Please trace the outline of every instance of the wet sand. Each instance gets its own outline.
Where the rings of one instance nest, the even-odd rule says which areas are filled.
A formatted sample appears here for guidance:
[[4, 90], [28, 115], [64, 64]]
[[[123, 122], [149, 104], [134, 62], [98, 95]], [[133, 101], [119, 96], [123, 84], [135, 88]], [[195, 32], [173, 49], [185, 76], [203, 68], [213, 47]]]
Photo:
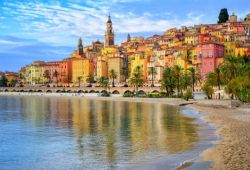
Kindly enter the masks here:
[[250, 110], [249, 106], [245, 105], [244, 107], [236, 108], [230, 108], [230, 101], [219, 101], [213, 100], [209, 101], [201, 100], [194, 104], [187, 106], [200, 111], [201, 112], [207, 114], [203, 119], [213, 124], [218, 127], [216, 134], [220, 136], [221, 140], [215, 142], [215, 146], [203, 152], [202, 157], [206, 160], [212, 160], [213, 164], [211, 165], [210, 169], [217, 170], [250, 170]]

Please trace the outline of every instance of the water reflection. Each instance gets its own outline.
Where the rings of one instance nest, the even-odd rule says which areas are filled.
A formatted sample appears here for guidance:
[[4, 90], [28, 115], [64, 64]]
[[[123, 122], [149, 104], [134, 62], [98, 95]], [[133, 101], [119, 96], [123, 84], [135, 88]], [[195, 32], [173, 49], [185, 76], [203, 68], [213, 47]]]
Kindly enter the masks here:
[[[192, 150], [194, 142], [198, 141], [198, 126], [193, 123], [193, 119], [183, 116], [178, 108], [160, 104], [152, 104], [134, 103], [115, 101], [99, 101], [76, 98], [38, 97], [5, 97], [3, 101], [1, 97], [0, 110], [4, 110], [4, 115], [0, 114], [0, 123], [15, 119], [25, 122], [31, 128], [44, 127], [48, 130], [41, 133], [52, 133], [49, 129], [58, 128], [63, 131], [62, 135], [66, 136], [72, 139], [72, 143], [76, 157], [83, 163], [93, 164], [108, 164], [108, 167], [115, 167], [152, 159], [153, 153], [174, 154]], [[58, 135], [58, 138], [56, 142], [60, 143], [60, 140], [63, 140], [63, 136]]]

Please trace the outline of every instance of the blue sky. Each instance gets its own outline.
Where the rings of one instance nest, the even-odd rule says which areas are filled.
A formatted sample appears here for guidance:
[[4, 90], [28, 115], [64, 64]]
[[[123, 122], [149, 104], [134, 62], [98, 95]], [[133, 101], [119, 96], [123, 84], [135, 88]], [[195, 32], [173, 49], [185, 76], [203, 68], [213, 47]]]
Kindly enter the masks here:
[[0, 0], [0, 55], [1, 59], [0, 66], [0, 71], [17, 71], [23, 66], [30, 63], [35, 60], [42, 60], [46, 61], [61, 60], [69, 56], [76, 47], [78, 37], [82, 37], [86, 46], [96, 39], [103, 41], [107, 16], [110, 12], [114, 24], [114, 28], [116, 35], [116, 42], [119, 43], [125, 40], [127, 33], [131, 33], [132, 36], [142, 35], [147, 36], [163, 32], [167, 29], [184, 25], [189, 26], [196, 24], [213, 23], [217, 22], [218, 14], [221, 8], [227, 8], [230, 14], [234, 11], [240, 18], [244, 18], [246, 14], [250, 13], [250, 0], [244, 0], [156, 0], [74, 0]]

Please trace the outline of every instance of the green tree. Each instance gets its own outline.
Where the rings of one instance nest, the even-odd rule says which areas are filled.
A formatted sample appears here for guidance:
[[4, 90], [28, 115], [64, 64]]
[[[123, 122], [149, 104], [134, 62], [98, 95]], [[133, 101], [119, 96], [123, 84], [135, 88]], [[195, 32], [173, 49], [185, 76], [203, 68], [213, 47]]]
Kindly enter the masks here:
[[239, 67], [239, 60], [235, 57], [226, 57], [224, 60], [223, 64], [221, 66], [221, 70], [225, 79], [225, 80], [227, 83], [237, 76], [238, 76], [239, 70], [238, 71]]
[[112, 68], [109, 72], [109, 76], [112, 80], [112, 87], [115, 87], [115, 80], [117, 77], [117, 72], [113, 69]]
[[81, 82], [83, 78], [82, 76], [79, 76], [77, 77], [78, 83], [79, 88], [81, 84]]
[[121, 75], [125, 76], [124, 77], [125, 85], [127, 85], [127, 81], [129, 74], [129, 72], [128, 67], [123, 67], [121, 71]]
[[191, 89], [187, 89], [187, 90], [183, 96], [183, 97], [187, 102], [188, 100], [193, 98], [192, 90]]
[[22, 87], [23, 87], [24, 82], [25, 78], [23, 74], [21, 73], [19, 73], [19, 86]]
[[219, 23], [223, 23], [227, 22], [229, 18], [229, 14], [228, 13], [227, 8], [222, 8], [224, 9], [221, 9], [218, 19], [219, 19], [218, 22]]
[[110, 84], [108, 79], [107, 79], [103, 81], [103, 87], [107, 92], [110, 88]]
[[240, 100], [245, 102], [249, 102], [250, 84], [250, 57], [248, 56], [242, 56], [240, 57], [229, 57], [225, 59], [225, 60], [222, 64], [222, 71], [224, 78], [225, 76], [226, 88], [226, 92], [231, 95], [231, 100], [235, 97]]
[[138, 94], [138, 88], [139, 86], [143, 86], [144, 83], [142, 71], [140, 66], [137, 66], [132, 74], [132, 76], [130, 80], [130, 84], [134, 86], [135, 88], [136, 94]]
[[194, 93], [195, 89], [193, 88], [195, 88], [195, 84], [196, 84], [201, 81], [201, 76], [198, 71], [195, 71], [197, 70], [193, 67], [189, 67], [191, 68], [188, 68], [188, 70], [190, 74], [192, 81], [192, 89]]
[[53, 72], [53, 77], [57, 78], [56, 79], [56, 83], [58, 87], [58, 81], [59, 73], [56, 69], [54, 73]]
[[[207, 81], [211, 84], [209, 85], [216, 86], [217, 86], [218, 90], [221, 90], [221, 86], [223, 82], [222, 83], [222, 78], [221, 69], [218, 67], [217, 67], [214, 73], [210, 73], [208, 76], [208, 77]], [[220, 92], [219, 94], [219, 100], [220, 98]]]
[[86, 80], [88, 84], [89, 83], [90, 85], [95, 82], [93, 74], [89, 74]]
[[107, 88], [108, 90], [110, 86], [109, 81], [107, 78], [102, 76], [103, 77], [101, 77], [97, 79], [97, 83], [107, 91]]
[[250, 76], [241, 76], [232, 80], [227, 84], [226, 91], [227, 92], [230, 94], [232, 94], [238, 99], [241, 101], [250, 103]]
[[182, 73], [180, 79], [180, 83], [181, 89], [186, 90], [187, 90], [188, 87], [191, 86], [192, 82], [191, 76], [190, 76], [186, 73]]
[[177, 95], [179, 98], [180, 94], [180, 81], [181, 71], [181, 67], [177, 65], [175, 65], [174, 68], [174, 72], [176, 81]]
[[154, 87], [154, 78], [156, 74], [157, 76], [157, 72], [155, 67], [149, 67], [149, 73], [148, 73], [151, 77], [151, 87]]
[[103, 87], [104, 83], [105, 80], [106, 82], [107, 78], [103, 76], [102, 76], [97, 79], [97, 83], [102, 87]]
[[169, 67], [166, 67], [163, 72], [162, 88], [166, 88], [165, 89], [167, 93], [167, 96], [172, 96], [174, 92], [174, 88], [176, 87], [175, 80], [175, 73], [173, 69]]
[[202, 87], [202, 91], [204, 92], [208, 99], [212, 99], [212, 95], [214, 92], [213, 88], [209, 83], [205, 83]]
[[17, 83], [17, 81], [18, 80], [15, 79], [11, 80], [10, 85], [11, 87], [15, 87]]
[[1, 79], [0, 80], [0, 86], [3, 87], [7, 87], [8, 83], [8, 80], [5, 75], [2, 75]]
[[44, 78], [48, 80], [48, 84], [49, 83], [51, 82], [50, 71], [49, 70], [45, 70], [43, 76]]

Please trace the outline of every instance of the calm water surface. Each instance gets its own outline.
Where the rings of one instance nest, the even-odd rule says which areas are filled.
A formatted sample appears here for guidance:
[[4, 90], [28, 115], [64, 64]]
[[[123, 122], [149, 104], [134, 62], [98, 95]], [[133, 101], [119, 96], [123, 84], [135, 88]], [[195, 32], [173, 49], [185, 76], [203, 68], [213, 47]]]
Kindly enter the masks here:
[[0, 169], [99, 169], [171, 169], [177, 166], [184, 161], [196, 159], [203, 149], [207, 148], [212, 138], [211, 134], [213, 130], [196, 118], [194, 111], [190, 110], [184, 110], [184, 115], [179, 108], [161, 104], [151, 104], [111, 101], [101, 101], [89, 100], [81, 98], [53, 97], [40, 97], [0, 96]]

